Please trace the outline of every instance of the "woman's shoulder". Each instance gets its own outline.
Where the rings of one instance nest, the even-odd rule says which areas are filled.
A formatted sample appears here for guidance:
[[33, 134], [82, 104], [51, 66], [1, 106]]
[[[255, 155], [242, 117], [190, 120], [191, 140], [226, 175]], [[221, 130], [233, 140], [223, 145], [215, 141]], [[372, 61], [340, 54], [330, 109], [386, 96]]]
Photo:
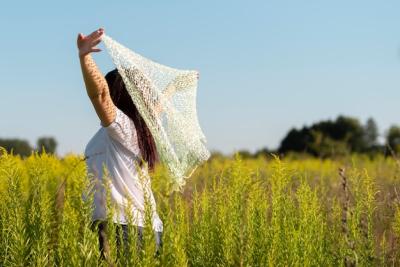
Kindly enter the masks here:
[[113, 122], [107, 127], [103, 127], [112, 140], [116, 141], [120, 143], [130, 150], [134, 149], [137, 145], [137, 135], [135, 125], [132, 119], [127, 115], [123, 111], [116, 107], [116, 116]]

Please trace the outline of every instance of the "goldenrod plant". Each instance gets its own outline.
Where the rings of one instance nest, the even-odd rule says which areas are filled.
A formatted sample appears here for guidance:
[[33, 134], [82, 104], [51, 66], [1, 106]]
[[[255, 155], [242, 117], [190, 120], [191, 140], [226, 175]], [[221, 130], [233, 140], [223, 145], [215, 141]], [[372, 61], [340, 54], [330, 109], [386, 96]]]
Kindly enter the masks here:
[[107, 242], [107, 256], [102, 258], [99, 249], [98, 233], [93, 226], [91, 221], [93, 190], [84, 162], [79, 155], [70, 155], [60, 158], [44, 153], [33, 153], [26, 159], [7, 153], [3, 148], [0, 152], [0, 266], [271, 266], [396, 266], [400, 264], [400, 225], [399, 166], [393, 158], [377, 157], [373, 159], [358, 155], [334, 159], [261, 157], [254, 159], [244, 159], [237, 155], [233, 158], [215, 157], [198, 168], [181, 192], [174, 191], [166, 169], [159, 165], [151, 176], [151, 183], [157, 203], [157, 210], [163, 222], [163, 246], [157, 251], [151, 221], [151, 210], [148, 201], [142, 241], [138, 240], [138, 230], [132, 217], [128, 218], [128, 239], [124, 240], [113, 222], [114, 208], [110, 204], [108, 191]]

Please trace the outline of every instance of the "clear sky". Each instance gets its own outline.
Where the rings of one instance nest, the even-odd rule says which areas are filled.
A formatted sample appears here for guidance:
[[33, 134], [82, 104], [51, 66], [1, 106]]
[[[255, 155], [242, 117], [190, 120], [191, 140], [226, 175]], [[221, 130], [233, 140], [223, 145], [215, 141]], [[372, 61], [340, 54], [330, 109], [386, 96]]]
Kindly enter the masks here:
[[[400, 124], [400, 1], [213, 1], [209, 0], [195, 1], [5, 1], [0, 4], [0, 113], [0, 138], [16, 137], [26, 139], [33, 145], [39, 136], [53, 136], [59, 141], [58, 152], [62, 155], [68, 152], [82, 153], [88, 141], [99, 128], [99, 121], [87, 96], [81, 75], [76, 45], [76, 37], [79, 32], [87, 34], [101, 26], [110, 37], [143, 55], [171, 67], [200, 70], [200, 78], [197, 103], [199, 119], [210, 149], [230, 153], [238, 149], [254, 150], [264, 147], [276, 148], [290, 127], [299, 127], [323, 119], [333, 119], [340, 114], [358, 117], [363, 123], [370, 116], [376, 119], [382, 134], [392, 124]], [[115, 67], [104, 50], [94, 56], [104, 74]]]

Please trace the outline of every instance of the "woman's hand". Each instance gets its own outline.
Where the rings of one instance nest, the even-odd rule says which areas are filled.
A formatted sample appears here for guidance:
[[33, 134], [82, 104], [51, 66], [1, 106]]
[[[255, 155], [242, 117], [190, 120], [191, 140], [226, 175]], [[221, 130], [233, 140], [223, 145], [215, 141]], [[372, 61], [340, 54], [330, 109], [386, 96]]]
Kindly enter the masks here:
[[99, 29], [93, 32], [89, 35], [85, 36], [79, 32], [77, 40], [77, 44], [79, 51], [79, 56], [82, 57], [92, 52], [99, 52], [102, 50], [101, 49], [94, 47], [101, 42], [101, 37], [104, 32], [104, 28], [99, 28]]

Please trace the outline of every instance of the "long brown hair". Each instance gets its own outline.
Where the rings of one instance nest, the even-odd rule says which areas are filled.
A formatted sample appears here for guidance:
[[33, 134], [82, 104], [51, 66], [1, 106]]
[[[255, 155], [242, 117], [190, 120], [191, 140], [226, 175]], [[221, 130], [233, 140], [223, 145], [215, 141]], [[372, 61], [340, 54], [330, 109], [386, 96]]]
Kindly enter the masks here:
[[[138, 111], [136, 106], [133, 102], [128, 92], [121, 76], [117, 69], [114, 69], [106, 74], [105, 78], [108, 84], [110, 91], [110, 95], [115, 106], [123, 112], [129, 117], [133, 120], [137, 132], [138, 142], [139, 148], [141, 152], [143, 160], [147, 162], [150, 171], [154, 170], [156, 162], [159, 160], [158, 155], [156, 148], [154, 139], [150, 131], [142, 117]], [[140, 165], [141, 167], [143, 163], [141, 160]]]

